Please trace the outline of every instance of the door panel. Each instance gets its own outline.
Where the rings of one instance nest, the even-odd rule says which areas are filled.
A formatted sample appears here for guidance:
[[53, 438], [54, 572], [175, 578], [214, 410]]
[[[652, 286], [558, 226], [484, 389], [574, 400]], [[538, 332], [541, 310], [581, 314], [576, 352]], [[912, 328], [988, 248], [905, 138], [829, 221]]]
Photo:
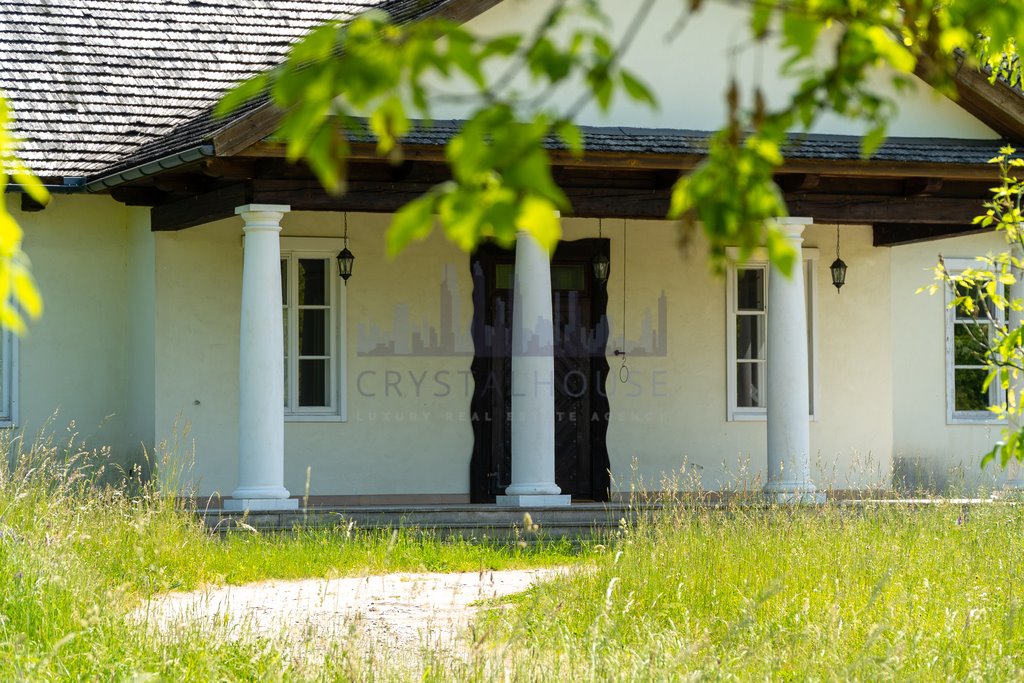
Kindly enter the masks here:
[[[608, 370], [605, 352], [608, 335], [607, 296], [603, 283], [595, 283], [591, 263], [598, 252], [608, 256], [608, 240], [591, 239], [560, 243], [552, 261], [552, 299], [554, 338], [555, 464], [557, 485], [575, 499], [606, 500], [609, 486], [608, 459], [606, 444], [608, 402], [604, 391]], [[511, 481], [511, 324], [514, 253], [485, 244], [471, 258], [474, 287], [473, 339], [476, 347], [472, 370], [476, 384], [471, 409], [475, 440], [470, 474], [472, 502], [493, 502]]]

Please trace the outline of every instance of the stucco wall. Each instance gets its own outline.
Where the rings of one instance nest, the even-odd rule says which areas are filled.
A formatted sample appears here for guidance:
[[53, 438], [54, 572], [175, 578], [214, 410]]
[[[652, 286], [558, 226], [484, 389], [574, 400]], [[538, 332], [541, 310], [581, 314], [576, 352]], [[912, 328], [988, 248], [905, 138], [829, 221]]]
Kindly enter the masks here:
[[[726, 123], [724, 94], [733, 72], [743, 87], [745, 97], [750, 98], [752, 84], [760, 84], [770, 102], [781, 102], [796, 85], [777, 76], [783, 59], [779, 50], [768, 40], [763, 46], [751, 47], [747, 28], [747, 4], [708, 0], [689, 21], [681, 22], [689, 3], [666, 1], [658, 2], [625, 56], [624, 64], [644, 79], [660, 102], [657, 112], [619, 97], [608, 114], [601, 114], [593, 104], [584, 109], [578, 121], [594, 125], [662, 127], [715, 131]], [[895, 93], [888, 72], [877, 71], [872, 78], [878, 94], [894, 97], [900, 104], [900, 112], [890, 126], [889, 134], [914, 137], [998, 138], [994, 132], [913, 76], [910, 89]], [[530, 35], [552, 0], [507, 0], [468, 23], [471, 28], [486, 35], [517, 31]], [[602, 0], [602, 9], [611, 17], [612, 33], [617, 39], [629, 26], [640, 3]], [[825, 117], [813, 132], [858, 135], [865, 133], [864, 124], [831, 116]], [[465, 114], [454, 104], [435, 113], [436, 118], [459, 118]], [[559, 91], [557, 102], [574, 103], [579, 91], [567, 86]], [[523, 77], [516, 82], [521, 91], [529, 92], [534, 88]], [[820, 57], [823, 62], [832, 58], [825, 39]], [[730, 57], [729, 52], [738, 46], [745, 46]]]
[[[458, 291], [461, 326], [468, 330], [472, 308], [468, 257], [436, 236], [412, 246], [391, 263], [385, 258], [383, 234], [390, 217], [350, 213], [351, 248], [357, 256], [355, 274], [347, 285], [347, 422], [286, 424], [286, 487], [301, 496], [309, 467], [311, 495], [434, 494], [456, 499], [467, 494], [472, 435], [468, 411], [471, 394], [470, 357], [372, 357], [360, 353], [359, 327], [377, 326], [386, 336], [393, 332], [396, 316], [408, 318], [411, 327], [438, 326], [441, 282], [446, 268]], [[612, 239], [609, 309], [612, 320], [609, 447], [616, 486], [623, 491], [641, 477], [646, 488], [662, 488], [662, 477], [677, 471], [685, 462], [700, 465], [704, 485], [713, 489], [755, 479], [765, 468], [765, 423], [726, 421], [725, 282], [710, 274], [699, 239], [686, 253], [679, 250], [673, 224], [661, 221], [629, 221], [626, 268], [628, 337], [639, 338], [646, 310], [657, 316], [658, 297], [665, 292], [668, 317], [668, 356], [630, 358], [630, 383], [617, 383], [618, 360], [612, 354], [620, 334], [622, 302], [622, 221], [604, 221], [604, 235]], [[156, 409], [158, 438], [188, 428], [188, 443], [195, 443], [194, 475], [199, 493], [230, 492], [236, 484], [238, 317], [241, 270], [240, 218], [175, 233], [157, 233]], [[871, 248], [869, 228], [843, 228], [843, 257], [850, 265], [849, 285], [837, 296], [827, 274], [836, 235], [833, 226], [812, 226], [807, 232], [807, 245], [823, 247], [818, 270], [818, 419], [810, 427], [816, 476], [821, 485], [846, 488], [887, 478], [892, 442], [888, 250]], [[339, 215], [292, 213], [285, 216], [283, 236], [337, 236], [341, 232]], [[596, 220], [565, 219], [565, 239], [597, 236]]]
[[53, 416], [49, 429], [62, 439], [69, 424], [92, 446], [110, 446], [115, 460], [122, 463], [138, 458], [141, 440], [150, 441], [153, 433], [132, 417], [140, 393], [130, 393], [144, 360], [129, 367], [124, 360], [145, 326], [144, 300], [128, 306], [128, 294], [141, 277], [135, 270], [129, 275], [129, 233], [126, 208], [107, 197], [73, 197], [57, 194], [43, 212], [22, 213], [16, 196], [7, 196], [8, 206], [25, 229], [24, 248], [32, 260], [33, 270], [44, 300], [44, 315], [20, 342], [19, 394], [20, 402], [20, 427], [32, 436]]
[[[304, 493], [308, 466], [312, 495], [466, 494], [472, 437], [467, 411], [473, 385], [468, 375], [470, 358], [375, 358], [358, 354], [358, 325], [362, 322], [392, 329], [396, 307], [408, 306], [414, 324], [426, 315], [436, 327], [442, 270], [447, 264], [455, 268], [461, 281], [461, 314], [468, 329], [471, 306], [467, 257], [439, 238], [410, 247], [394, 263], [385, 259], [383, 234], [390, 217], [354, 213], [350, 217], [350, 247], [357, 257], [355, 275], [347, 285], [347, 422], [290, 422], [286, 424], [286, 485], [295, 495]], [[200, 493], [230, 493], [237, 484], [238, 342], [242, 251], [240, 218], [179, 232], [157, 234], [157, 434], [189, 433], [185, 443], [195, 445], [194, 477]], [[341, 216], [332, 214], [291, 213], [284, 218], [282, 236], [340, 236]]]
[[[728, 488], [759, 479], [763, 484], [766, 465], [766, 422], [727, 422], [726, 393], [726, 281], [708, 271], [705, 246], [699, 238], [686, 250], [680, 250], [674, 225], [666, 221], [627, 221], [626, 225], [626, 300], [627, 338], [639, 338], [645, 309], [656, 313], [657, 298], [664, 290], [668, 308], [667, 357], [629, 357], [630, 381], [621, 385], [615, 376], [622, 361], [609, 354], [612, 375], [608, 389], [612, 413], [608, 439], [614, 477], [626, 491], [635, 477], [632, 467], [634, 459], [644, 488], [662, 489], [661, 477], [679, 472], [683, 465], [698, 466], [682, 477], [684, 486], [698, 472], [705, 488]], [[869, 227], [843, 226], [842, 254], [850, 269], [846, 286], [839, 295], [831, 284], [828, 266], [834, 258], [835, 226], [810, 226], [805, 232], [805, 246], [820, 248], [817, 272], [817, 419], [811, 423], [812, 473], [818, 486], [844, 489], [877, 484], [888, 479], [892, 442], [889, 352], [890, 343], [888, 251], [872, 248]], [[612, 272], [608, 286], [612, 328], [610, 351], [621, 347], [622, 291], [622, 221], [604, 221], [604, 233], [612, 238]], [[565, 220], [567, 238], [596, 235], [596, 221]]]
[[999, 234], [978, 235], [896, 247], [892, 248], [893, 390], [894, 453], [897, 458], [905, 458], [911, 473], [935, 481], [940, 489], [946, 481], [955, 487], [961, 479], [968, 487], [997, 485], [1005, 479], [1005, 474], [994, 466], [983, 472], [979, 468], [980, 457], [999, 437], [1001, 425], [947, 424], [945, 353], [945, 306], [943, 294], [915, 294], [917, 289], [932, 282], [932, 270], [940, 253], [946, 258], [969, 258], [1006, 249]]

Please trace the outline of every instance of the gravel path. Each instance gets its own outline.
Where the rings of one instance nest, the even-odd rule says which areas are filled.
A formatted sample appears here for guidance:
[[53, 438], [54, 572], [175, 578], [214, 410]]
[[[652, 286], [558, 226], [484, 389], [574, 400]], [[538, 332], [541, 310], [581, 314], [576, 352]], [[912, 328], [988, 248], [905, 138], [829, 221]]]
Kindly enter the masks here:
[[473, 603], [526, 590], [531, 584], [567, 571], [563, 568], [453, 573], [400, 573], [354, 578], [272, 581], [158, 596], [137, 612], [136, 616], [163, 631], [183, 625], [227, 629], [230, 638], [250, 634], [289, 641], [314, 654], [333, 640], [358, 638], [378, 653], [415, 657], [421, 646], [449, 649], [457, 646], [457, 636], [468, 625], [477, 608]]

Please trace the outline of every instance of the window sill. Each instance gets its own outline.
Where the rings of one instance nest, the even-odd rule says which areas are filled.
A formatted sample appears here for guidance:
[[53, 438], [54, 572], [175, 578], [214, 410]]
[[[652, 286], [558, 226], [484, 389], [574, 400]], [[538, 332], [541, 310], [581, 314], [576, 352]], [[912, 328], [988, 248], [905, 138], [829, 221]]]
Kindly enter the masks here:
[[1007, 424], [1005, 420], [1000, 419], [996, 417], [982, 416], [948, 416], [946, 423], [950, 426], [994, 426]]
[[291, 422], [296, 422], [300, 423], [305, 422], [345, 422], [344, 418], [337, 414], [320, 414], [313, 413], [309, 414], [285, 414], [284, 419], [286, 423]]

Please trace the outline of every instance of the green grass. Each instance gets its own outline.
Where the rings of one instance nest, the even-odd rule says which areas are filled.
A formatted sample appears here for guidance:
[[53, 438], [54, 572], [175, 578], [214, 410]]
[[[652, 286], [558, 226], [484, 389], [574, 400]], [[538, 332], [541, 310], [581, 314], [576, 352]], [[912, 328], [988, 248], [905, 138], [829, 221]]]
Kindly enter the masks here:
[[1004, 505], [976, 506], [965, 518], [961, 506], [941, 505], [916, 508], [902, 506], [798, 509], [679, 510], [630, 531], [598, 561], [596, 570], [579, 574], [556, 586], [542, 586], [521, 599], [516, 613], [495, 612], [488, 625], [496, 637], [516, 643], [512, 667], [525, 667], [521, 674], [548, 678], [678, 680], [700, 671], [702, 677], [747, 680], [781, 679], [1012, 680], [1024, 675], [1024, 621], [1020, 614], [1024, 549], [1021, 536], [1024, 511]]
[[156, 485], [103, 486], [97, 482], [111, 479], [96, 464], [104, 455], [81, 448], [72, 438], [66, 445], [45, 441], [14, 455], [15, 465], [0, 464], [0, 680], [119, 680], [145, 674], [163, 680], [245, 680], [297, 676], [292, 659], [263, 642], [235, 643], [211, 641], [199, 633], [184, 633], [178, 638], [159, 638], [126, 622], [125, 615], [149, 596], [167, 591], [278, 578], [327, 577], [397, 571], [464, 571], [564, 564], [575, 560], [579, 551], [567, 542], [524, 547], [468, 541], [444, 541], [430, 534], [410, 531], [362, 531], [348, 527], [265, 534], [238, 532], [222, 535], [209, 532], [192, 512], [183, 508], [173, 492]]
[[[126, 489], [98, 486], [99, 472], [82, 449], [48, 443], [20, 456], [15, 467], [0, 470], [0, 680], [326, 680], [423, 678], [433, 680], [637, 680], [1008, 680], [1024, 678], [1024, 621], [1021, 616], [1024, 509], [1003, 503], [965, 508], [958, 505], [774, 508], [737, 504], [721, 509], [670, 506], [658, 516], [622, 528], [617, 536], [580, 551], [565, 543], [525, 548], [443, 539], [411, 532], [362, 532], [346, 528], [271, 534], [212, 534], [157, 487], [143, 487], [130, 496]], [[345, 641], [326, 646], [331, 654], [311, 667], [277, 644], [253, 639], [233, 643], [186, 629], [163, 637], [127, 623], [124, 615], [151, 594], [212, 584], [409, 570], [472, 570], [577, 563], [578, 572], [514, 598], [514, 608], [487, 611], [467, 639], [467, 655], [459, 659], [438, 651], [423, 652], [423, 671], [410, 674], [379, 652], [366, 654]]]

